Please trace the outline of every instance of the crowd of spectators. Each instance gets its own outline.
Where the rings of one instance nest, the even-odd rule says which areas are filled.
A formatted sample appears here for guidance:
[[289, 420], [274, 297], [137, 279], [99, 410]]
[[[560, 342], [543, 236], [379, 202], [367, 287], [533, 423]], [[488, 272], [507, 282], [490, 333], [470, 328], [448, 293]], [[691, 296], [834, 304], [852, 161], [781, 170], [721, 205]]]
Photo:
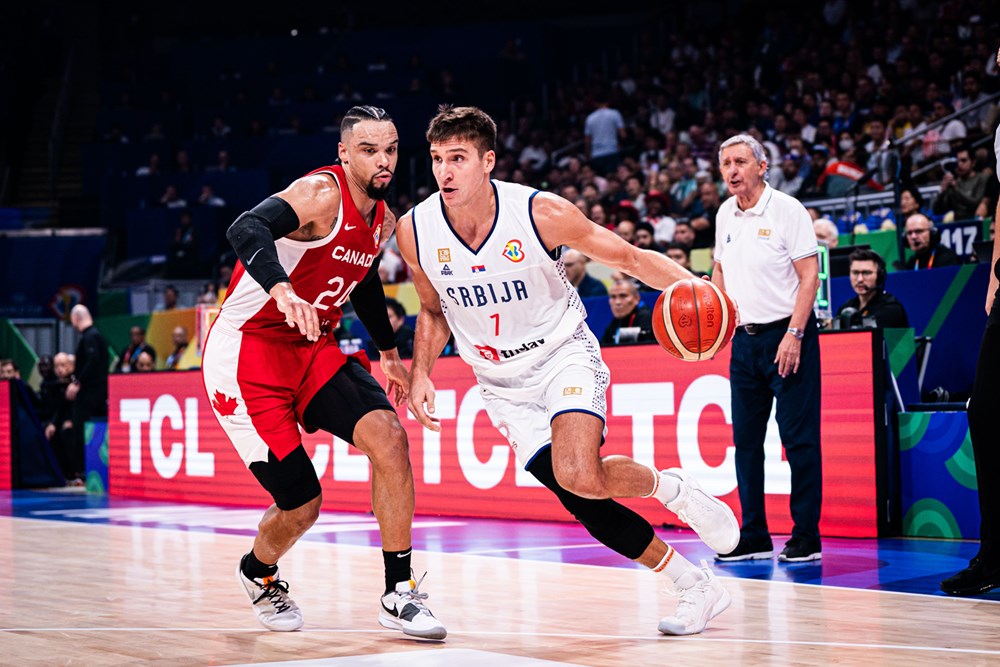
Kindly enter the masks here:
[[[998, 118], [996, 104], [986, 103], [937, 127], [933, 123], [985, 99], [1000, 89], [994, 55], [996, 22], [975, 3], [880, 2], [867, 8], [829, 0], [821, 6], [801, 7], [802, 16], [767, 13], [758, 32], [723, 33], [714, 41], [695, 31], [671, 35], [663, 52], [649, 45], [650, 58], [635, 67], [623, 64], [609, 82], [599, 75], [582, 83], [556, 83], [551, 110], [545, 119], [523, 114], [517, 124], [531, 129], [532, 135], [503, 127], [496, 176], [562, 193], [596, 221], [631, 239], [636, 226], [648, 221], [658, 244], [676, 241], [695, 248], [712, 246], [714, 239], [714, 217], [725, 191], [718, 172], [717, 151], [720, 141], [745, 130], [767, 148], [771, 186], [803, 200], [905, 187], [911, 199], [921, 185], [939, 185], [941, 192], [931, 204], [934, 221], [982, 217], [991, 213], [997, 197], [990, 140]], [[903, 227], [895, 209], [876, 212], [871, 219], [835, 220], [841, 233]], [[540, 135], [553, 147], [580, 146], [543, 161], [531, 147]], [[695, 230], [695, 239], [676, 238], [684, 220]], [[930, 127], [928, 131], [909, 140], [908, 135]]]
[[[910, 0], [880, 0], [867, 4], [828, 0], [779, 12], [746, 5], [730, 18], [712, 25], [694, 11], [667, 12], [629, 33], [630, 55], [608, 50], [614, 57], [566, 71], [553, 70], [544, 90], [523, 86], [499, 119], [496, 177], [558, 193], [575, 203], [588, 217], [642, 247], [680, 254], [714, 245], [715, 215], [727, 193], [716, 163], [719, 142], [742, 131], [751, 134], [767, 148], [770, 186], [806, 201], [867, 191], [902, 189], [898, 205], [868, 215], [833, 219], [840, 233], [903, 228], [911, 213], [921, 212], [934, 222], [988, 215], [996, 201], [995, 163], [988, 141], [998, 119], [995, 103], [976, 105], [1000, 90], [1000, 75], [994, 57], [999, 11], [964, 0], [917, 3]], [[359, 91], [350, 83], [328, 92], [307, 84], [296, 88], [274, 62], [262, 74], [219, 64], [219, 85], [246, 82], [232, 103], [211, 117], [171, 129], [155, 122], [140, 136], [130, 136], [116, 124], [103, 133], [104, 142], [149, 145], [134, 175], [227, 173], [238, 168], [225, 147], [193, 157], [188, 141], [216, 142], [241, 137], [336, 133], [337, 117], [314, 122], [272, 110], [376, 101], [398, 116], [407, 114], [406, 95], [428, 94], [437, 102], [478, 103], [461, 95], [469, 84], [453, 71], [425, 67], [416, 53], [404, 64], [368, 56], [369, 63], [354, 62], [341, 53], [327, 73], [363, 71], [382, 83], [388, 70], [406, 74], [390, 79], [405, 88]], [[186, 214], [180, 218], [169, 253], [173, 275], [217, 279], [217, 263], [196, 262], [197, 233]], [[190, 210], [193, 206], [222, 207], [231, 197], [200, 181], [184, 193], [169, 183], [153, 206]], [[176, 111], [194, 103], [168, 88], [144, 102], [123, 91], [111, 105], [119, 112]], [[430, 175], [418, 168], [390, 201], [398, 216], [429, 192]], [[391, 245], [382, 266], [386, 283], [409, 279]], [[514, 40], [495, 56], [509, 63], [525, 60]], [[940, 186], [940, 194], [925, 202], [918, 189], [924, 185]], [[969, 111], [937, 126], [933, 123], [968, 107]], [[139, 76], [134, 65], [126, 75]]]

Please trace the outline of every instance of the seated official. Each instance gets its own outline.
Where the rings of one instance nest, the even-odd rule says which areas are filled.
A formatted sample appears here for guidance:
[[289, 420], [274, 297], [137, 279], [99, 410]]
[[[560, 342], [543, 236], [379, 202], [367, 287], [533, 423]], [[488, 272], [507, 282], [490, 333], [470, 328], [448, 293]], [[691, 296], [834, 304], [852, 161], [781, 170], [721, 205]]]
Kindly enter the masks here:
[[849, 274], [852, 287], [857, 295], [843, 304], [838, 311], [838, 317], [850, 309], [856, 311], [851, 318], [851, 325], [861, 326], [867, 318], [873, 319], [877, 328], [904, 328], [909, 327], [908, 317], [902, 304], [892, 295], [884, 291], [886, 276], [886, 265], [881, 256], [869, 249], [855, 249], [849, 257], [850, 265]]
[[921, 213], [916, 213], [907, 218], [905, 225], [905, 237], [909, 247], [914, 253], [905, 264], [905, 268], [909, 270], [929, 269], [944, 266], [951, 266], [963, 264], [961, 258], [947, 246], [941, 244], [940, 233], [936, 229], [932, 221]]
[[650, 310], [640, 304], [639, 292], [635, 283], [630, 280], [619, 280], [614, 283], [608, 293], [609, 303], [613, 318], [605, 330], [600, 341], [601, 346], [609, 346], [640, 342], [655, 341], [652, 329], [652, 318]]

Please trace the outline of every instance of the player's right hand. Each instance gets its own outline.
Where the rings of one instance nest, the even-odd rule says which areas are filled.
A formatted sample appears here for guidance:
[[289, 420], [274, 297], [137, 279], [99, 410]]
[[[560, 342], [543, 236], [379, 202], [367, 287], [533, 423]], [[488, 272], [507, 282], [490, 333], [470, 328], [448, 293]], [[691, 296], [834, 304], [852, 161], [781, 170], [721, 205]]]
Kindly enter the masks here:
[[432, 416], [435, 411], [435, 391], [433, 383], [426, 375], [411, 377], [408, 400], [408, 410], [425, 428], [437, 432], [441, 431], [440, 419]]
[[285, 317], [289, 327], [297, 326], [302, 334], [310, 341], [317, 341], [320, 334], [320, 328], [318, 315], [314, 306], [301, 298], [295, 293], [290, 283], [283, 282], [277, 284], [271, 289], [270, 294], [275, 301], [278, 309]]

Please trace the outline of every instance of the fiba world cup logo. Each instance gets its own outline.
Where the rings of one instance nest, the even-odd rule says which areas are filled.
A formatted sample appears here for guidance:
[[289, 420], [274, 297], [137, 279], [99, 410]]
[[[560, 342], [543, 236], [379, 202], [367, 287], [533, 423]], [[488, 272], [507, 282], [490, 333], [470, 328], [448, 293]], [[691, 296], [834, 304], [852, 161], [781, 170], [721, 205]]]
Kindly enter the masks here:
[[503, 251], [502, 255], [509, 260], [515, 263], [521, 262], [525, 256], [522, 248], [522, 244], [520, 240], [514, 239], [507, 242]]

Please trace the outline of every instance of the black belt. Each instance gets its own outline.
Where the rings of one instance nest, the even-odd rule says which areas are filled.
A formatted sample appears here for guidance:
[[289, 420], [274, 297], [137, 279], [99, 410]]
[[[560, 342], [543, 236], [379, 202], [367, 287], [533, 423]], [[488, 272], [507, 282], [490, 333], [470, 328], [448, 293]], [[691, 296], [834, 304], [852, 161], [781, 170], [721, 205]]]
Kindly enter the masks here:
[[740, 328], [744, 329], [748, 335], [756, 335], [771, 330], [780, 328], [782, 329], [786, 329], [790, 323], [791, 318], [790, 316], [779, 320], [766, 323], [755, 323], [741, 324]]

